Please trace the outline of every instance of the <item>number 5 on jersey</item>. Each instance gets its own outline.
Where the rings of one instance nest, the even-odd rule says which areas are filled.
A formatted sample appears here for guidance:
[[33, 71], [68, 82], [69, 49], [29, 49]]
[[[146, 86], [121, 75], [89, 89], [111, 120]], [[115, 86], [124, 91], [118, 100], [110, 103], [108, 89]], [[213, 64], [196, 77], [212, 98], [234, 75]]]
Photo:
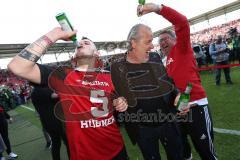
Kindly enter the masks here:
[[[93, 104], [94, 103], [102, 104], [102, 108], [101, 108], [102, 110], [99, 109], [99, 107], [91, 107], [91, 113], [94, 117], [98, 118], [103, 117], [107, 117], [109, 113], [108, 102], [108, 98], [103, 96], [105, 96], [105, 94], [103, 90], [93, 90], [91, 91], [90, 100]], [[99, 97], [100, 96], [102, 97]]]

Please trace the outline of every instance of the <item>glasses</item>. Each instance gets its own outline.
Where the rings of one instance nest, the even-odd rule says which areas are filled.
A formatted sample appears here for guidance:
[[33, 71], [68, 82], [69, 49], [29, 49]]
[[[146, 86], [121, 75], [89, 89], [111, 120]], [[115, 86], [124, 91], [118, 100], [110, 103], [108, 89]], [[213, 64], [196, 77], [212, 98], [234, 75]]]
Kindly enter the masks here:
[[159, 39], [159, 43], [161, 43], [166, 41], [171, 37], [166, 37]]

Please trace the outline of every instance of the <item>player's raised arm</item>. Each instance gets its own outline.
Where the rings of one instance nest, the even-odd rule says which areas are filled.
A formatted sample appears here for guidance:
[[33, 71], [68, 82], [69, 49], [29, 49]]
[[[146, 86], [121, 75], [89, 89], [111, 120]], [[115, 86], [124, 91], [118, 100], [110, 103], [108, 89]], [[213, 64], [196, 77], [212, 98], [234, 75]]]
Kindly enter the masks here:
[[75, 34], [76, 34], [76, 31], [72, 32], [67, 32], [63, 31], [60, 27], [57, 27], [52, 30], [38, 39], [36, 41], [29, 45], [13, 58], [8, 65], [8, 69], [16, 75], [35, 83], [40, 83], [41, 80], [40, 71], [37, 64], [36, 63], [39, 59], [51, 45], [52, 45], [58, 40], [70, 40], [69, 38]]

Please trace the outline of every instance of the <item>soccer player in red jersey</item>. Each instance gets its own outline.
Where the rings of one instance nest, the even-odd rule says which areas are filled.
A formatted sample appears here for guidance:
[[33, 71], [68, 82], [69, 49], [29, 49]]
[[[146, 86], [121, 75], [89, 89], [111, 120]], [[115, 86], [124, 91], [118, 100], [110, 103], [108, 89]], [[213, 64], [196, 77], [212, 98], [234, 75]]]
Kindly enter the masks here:
[[12, 59], [7, 68], [13, 72], [13, 73], [34, 83], [43, 85], [47, 85], [59, 95], [60, 100], [55, 107], [55, 114], [60, 120], [64, 121], [70, 150], [70, 159], [73, 160], [124, 160], [128, 158], [120, 132], [113, 116], [113, 113], [115, 109], [120, 112], [126, 111], [128, 105], [124, 97], [116, 97], [114, 94], [114, 88], [112, 84], [110, 73], [102, 69], [96, 68], [97, 60], [97, 50], [94, 44], [91, 40], [85, 38], [79, 42], [81, 47], [76, 49], [74, 60], [74, 68], [66, 67], [61, 67], [53, 70], [47, 66], [36, 64], [37, 60], [42, 56], [47, 48], [48, 48], [58, 40], [62, 40], [69, 41], [70, 37], [76, 34], [76, 31], [70, 32], [65, 32], [58, 26], [28, 46]]

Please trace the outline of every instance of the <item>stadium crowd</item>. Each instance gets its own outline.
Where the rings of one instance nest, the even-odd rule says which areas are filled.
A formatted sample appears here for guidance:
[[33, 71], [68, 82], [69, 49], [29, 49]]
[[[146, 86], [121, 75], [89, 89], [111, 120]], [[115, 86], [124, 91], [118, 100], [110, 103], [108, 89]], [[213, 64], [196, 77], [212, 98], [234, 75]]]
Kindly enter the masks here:
[[192, 33], [191, 36], [191, 40], [193, 44], [203, 44], [210, 43], [211, 41], [211, 39], [216, 39], [218, 35], [222, 35], [224, 36], [224, 40], [225, 39], [231, 38], [229, 36], [229, 32], [231, 29], [232, 28], [236, 28], [239, 32], [240, 30], [240, 19], [236, 19], [238, 20], [234, 20], [227, 23], [223, 23], [223, 24], [208, 28], [205, 29], [197, 32]]
[[27, 102], [29, 99], [31, 91], [31, 87], [28, 82], [28, 81], [22, 79], [17, 76], [16, 76], [7, 70], [0, 70], [0, 95], [1, 99], [0, 103], [4, 108], [8, 110], [13, 109], [17, 106], [23, 104], [27, 103]]
[[240, 33], [240, 19], [237, 19], [220, 25], [205, 29], [191, 34], [191, 41], [193, 45], [194, 46], [199, 45], [202, 49], [202, 51], [203, 52], [198, 53], [201, 49], [197, 49], [195, 53], [197, 60], [198, 61], [200, 65], [205, 64], [207, 65], [213, 63], [212, 55], [209, 53], [209, 49], [211, 44], [216, 42], [218, 36], [221, 35], [222, 37], [223, 42], [226, 44], [227, 48], [226, 52], [228, 52], [229, 56], [229, 61], [230, 63], [234, 63], [236, 62], [240, 63]]

